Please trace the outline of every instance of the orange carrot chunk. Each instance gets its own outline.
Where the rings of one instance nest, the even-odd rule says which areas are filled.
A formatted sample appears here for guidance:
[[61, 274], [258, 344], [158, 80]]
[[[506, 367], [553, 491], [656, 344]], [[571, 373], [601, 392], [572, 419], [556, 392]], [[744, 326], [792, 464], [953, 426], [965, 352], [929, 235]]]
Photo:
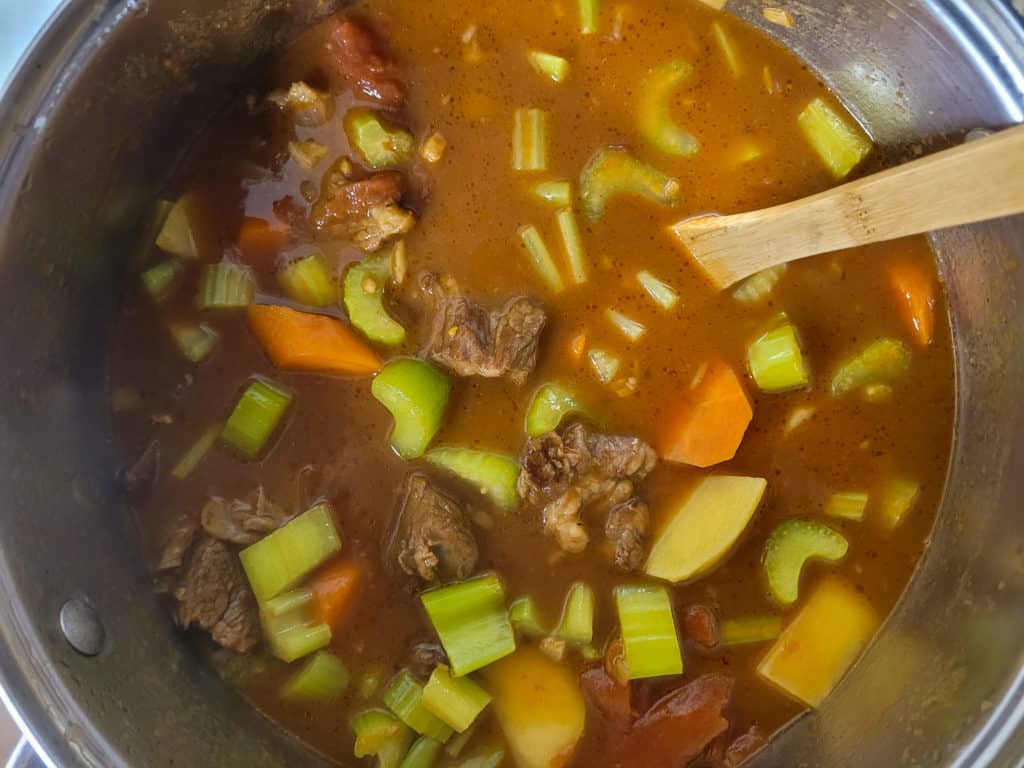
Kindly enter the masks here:
[[275, 258], [284, 246], [288, 237], [288, 229], [261, 218], [245, 217], [240, 228], [238, 240], [238, 246], [246, 262], [252, 264], [271, 261]]
[[337, 319], [327, 316], [302, 312], [284, 306], [251, 304], [248, 310], [249, 325], [253, 333], [275, 366], [283, 370], [362, 375], [375, 373], [381, 366], [381, 359], [347, 327]]
[[359, 561], [351, 559], [342, 559], [333, 562], [320, 569], [311, 580], [309, 584], [313, 594], [313, 613], [315, 622], [326, 624], [335, 630], [344, 619], [351, 613], [363, 579], [363, 566]]
[[923, 266], [910, 262], [898, 262], [889, 267], [890, 282], [897, 295], [901, 311], [913, 334], [916, 341], [922, 346], [929, 346], [933, 340], [934, 326], [934, 316], [936, 300], [935, 293], [935, 283], [930, 274]]
[[709, 364], [704, 374], [687, 395], [678, 411], [667, 418], [668, 427], [661, 444], [661, 454], [666, 461], [703, 467], [707, 467], [733, 458], [742, 440], [753, 415], [752, 407], [740, 379], [732, 368], [724, 362], [718, 361]]

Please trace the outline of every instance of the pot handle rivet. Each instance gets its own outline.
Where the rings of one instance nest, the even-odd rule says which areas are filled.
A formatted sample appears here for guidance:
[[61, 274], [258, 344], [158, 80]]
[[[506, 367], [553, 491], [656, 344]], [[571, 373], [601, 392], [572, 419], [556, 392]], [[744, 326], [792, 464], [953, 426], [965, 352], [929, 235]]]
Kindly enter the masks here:
[[68, 643], [77, 651], [86, 656], [95, 656], [101, 652], [105, 635], [104, 629], [94, 609], [84, 601], [77, 598], [73, 598], [64, 603], [59, 612], [59, 621], [61, 630]]

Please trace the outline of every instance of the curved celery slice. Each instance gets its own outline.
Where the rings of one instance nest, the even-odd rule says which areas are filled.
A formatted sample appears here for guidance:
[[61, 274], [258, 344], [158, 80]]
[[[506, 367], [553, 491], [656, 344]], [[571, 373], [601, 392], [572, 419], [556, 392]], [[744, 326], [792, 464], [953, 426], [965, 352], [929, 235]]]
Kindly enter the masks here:
[[573, 644], [584, 646], [592, 641], [595, 616], [595, 595], [592, 589], [584, 583], [578, 582], [571, 586], [564, 605], [562, 617], [554, 633], [555, 636]]
[[384, 701], [388, 708], [406, 724], [416, 732], [441, 742], [446, 741], [453, 734], [453, 729], [429, 711], [423, 703], [424, 688], [413, 677], [408, 670], [402, 670], [396, 677], [384, 696]]
[[848, 542], [840, 533], [821, 523], [803, 520], [790, 520], [775, 528], [765, 546], [763, 560], [770, 590], [776, 599], [784, 605], [790, 605], [798, 599], [800, 575], [805, 563], [813, 558], [834, 562], [844, 558], [848, 549]]
[[638, 679], [682, 674], [683, 664], [671, 599], [667, 589], [662, 586], [620, 586], [615, 588], [614, 593], [630, 679]]
[[309, 306], [322, 307], [334, 303], [337, 295], [335, 284], [318, 253], [313, 253], [290, 263], [278, 272], [278, 279], [286, 295], [295, 301]]
[[453, 448], [437, 448], [428, 452], [425, 457], [428, 462], [449, 471], [477, 488], [481, 494], [488, 497], [498, 506], [507, 511], [515, 510], [519, 502], [516, 486], [520, 471], [519, 462], [511, 456], [468, 448], [451, 447]]
[[905, 374], [909, 370], [911, 361], [911, 350], [906, 344], [899, 340], [891, 338], [881, 338], [870, 345], [858, 355], [844, 363], [836, 372], [832, 379], [831, 390], [833, 397], [839, 397], [861, 387], [875, 384], [888, 383]]
[[542, 624], [539, 609], [532, 597], [524, 596], [513, 601], [509, 608], [509, 619], [513, 627], [518, 631], [527, 636], [543, 636], [547, 633]]
[[680, 127], [672, 118], [670, 110], [674, 92], [693, 72], [693, 66], [686, 61], [674, 60], [655, 68], [647, 77], [642, 85], [637, 114], [641, 135], [656, 148], [668, 154], [680, 156], [690, 156], [699, 151], [700, 144], [694, 136]]
[[287, 681], [281, 689], [281, 697], [291, 700], [316, 701], [330, 701], [336, 699], [345, 692], [349, 681], [349, 673], [343, 662], [337, 657], [326, 651], [318, 651], [304, 667]]
[[345, 276], [343, 286], [343, 300], [352, 325], [370, 339], [391, 346], [402, 344], [406, 337], [405, 328], [388, 314], [384, 306], [383, 298], [385, 286], [391, 274], [391, 261], [392, 257], [390, 253], [380, 253], [369, 257], [350, 267]]
[[267, 380], [259, 379], [252, 382], [243, 394], [224, 426], [220, 436], [223, 442], [247, 458], [254, 459], [260, 455], [269, 439], [277, 429], [292, 400], [292, 395], [275, 383]]
[[394, 168], [408, 162], [415, 150], [415, 140], [410, 132], [401, 127], [390, 125], [374, 112], [366, 108], [356, 108], [349, 110], [344, 119], [344, 129], [350, 143], [368, 164], [377, 169]]
[[371, 388], [373, 396], [390, 411], [394, 419], [394, 425], [390, 439], [391, 446], [401, 457], [407, 459], [416, 458], [422, 455], [441, 426], [449, 397], [450, 383], [448, 376], [428, 363], [410, 358], [401, 358], [390, 361], [382, 368], [373, 381]]
[[673, 207], [679, 204], [681, 197], [681, 187], [678, 180], [639, 160], [622, 148], [605, 148], [597, 152], [582, 171], [580, 181], [580, 192], [582, 208], [585, 217], [591, 221], [601, 217], [609, 200], [614, 196], [626, 194], [638, 196], [665, 207]]
[[423, 690], [422, 702], [425, 708], [459, 733], [466, 731], [491, 701], [491, 696], [469, 677], [453, 677], [449, 667], [442, 664], [434, 669], [428, 682]]
[[354, 756], [358, 758], [377, 755], [381, 768], [397, 768], [412, 741], [412, 731], [391, 713], [380, 709], [371, 709], [359, 713], [352, 718], [351, 725], [355, 735]]
[[748, 364], [752, 375], [760, 390], [767, 393], [779, 393], [807, 386], [809, 382], [809, 374], [795, 329], [789, 322], [784, 322], [756, 339], [747, 349]]
[[554, 383], [548, 383], [541, 386], [535, 394], [527, 410], [526, 421], [526, 432], [531, 437], [536, 437], [555, 430], [565, 416], [571, 413], [584, 413], [586, 410], [571, 392], [560, 384]]
[[530, 64], [538, 74], [549, 79], [556, 84], [563, 82], [569, 76], [570, 66], [569, 61], [560, 56], [537, 50], [530, 50], [527, 55]]

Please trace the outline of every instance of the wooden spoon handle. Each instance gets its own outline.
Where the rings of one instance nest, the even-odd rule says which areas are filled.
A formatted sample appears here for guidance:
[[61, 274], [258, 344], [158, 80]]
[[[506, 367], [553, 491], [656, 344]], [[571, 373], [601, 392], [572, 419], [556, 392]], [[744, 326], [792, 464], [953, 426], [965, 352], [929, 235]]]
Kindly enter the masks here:
[[720, 289], [770, 266], [836, 250], [1024, 212], [1024, 126], [1018, 126], [797, 201], [762, 210], [730, 216], [706, 216], [679, 221], [669, 229], [705, 269]]

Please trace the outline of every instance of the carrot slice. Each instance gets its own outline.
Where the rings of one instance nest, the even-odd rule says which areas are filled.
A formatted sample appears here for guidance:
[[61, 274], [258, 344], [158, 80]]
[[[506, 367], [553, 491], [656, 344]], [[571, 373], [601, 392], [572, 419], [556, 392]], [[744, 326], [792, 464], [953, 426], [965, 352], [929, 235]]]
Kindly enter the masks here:
[[724, 362], [718, 361], [709, 364], [704, 374], [689, 393], [676, 413], [668, 418], [668, 426], [661, 445], [661, 455], [667, 461], [703, 467], [707, 467], [733, 458], [742, 440], [753, 415], [752, 406], [739, 378], [733, 369]]
[[934, 326], [934, 314], [936, 301], [934, 279], [922, 265], [910, 262], [897, 262], [889, 266], [890, 281], [899, 298], [900, 308], [918, 343], [922, 346], [929, 346], [933, 340]]
[[288, 229], [261, 218], [245, 217], [240, 228], [238, 240], [238, 246], [245, 260], [252, 264], [269, 261], [275, 258], [284, 246], [288, 237]]
[[251, 304], [248, 310], [249, 327], [276, 367], [287, 370], [343, 374], [372, 374], [381, 367], [381, 359], [368, 347], [348, 328], [338, 320], [327, 316], [302, 312], [284, 306]]
[[351, 612], [363, 579], [363, 566], [359, 561], [351, 559], [342, 559], [329, 564], [315, 574], [309, 584], [313, 594], [313, 606], [314, 622], [327, 624], [334, 630]]

